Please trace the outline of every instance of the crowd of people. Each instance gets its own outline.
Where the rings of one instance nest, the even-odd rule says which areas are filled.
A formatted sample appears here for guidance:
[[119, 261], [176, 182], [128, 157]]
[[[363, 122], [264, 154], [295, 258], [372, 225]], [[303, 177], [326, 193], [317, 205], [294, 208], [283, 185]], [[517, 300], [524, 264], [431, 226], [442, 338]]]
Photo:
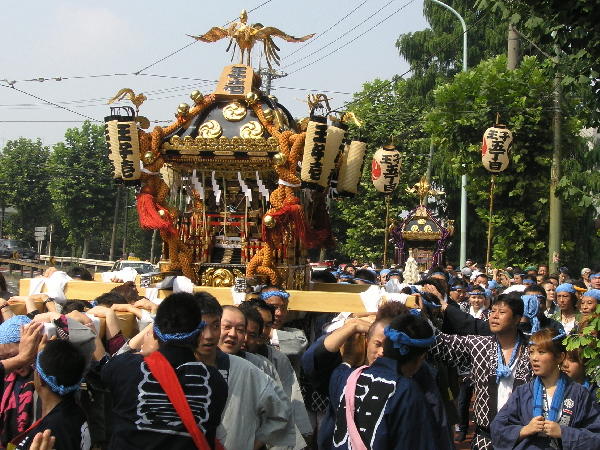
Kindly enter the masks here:
[[[471, 262], [458, 271], [453, 265], [433, 268], [408, 281], [401, 267], [379, 269], [354, 263], [312, 270], [312, 282], [318, 290], [320, 283], [361, 284], [382, 296], [376, 311], [360, 313], [339, 312], [325, 313], [289, 311], [290, 294], [280, 286], [260, 285], [249, 289], [240, 305], [231, 305], [231, 298], [218, 299], [206, 292], [177, 292], [160, 301], [142, 297], [130, 281], [89, 302], [59, 299], [43, 294], [22, 297], [9, 294], [0, 274], [0, 358], [1, 396], [0, 405], [0, 449], [221, 449], [234, 450], [283, 449], [452, 449], [467, 438], [469, 427], [473, 425], [472, 449], [600, 449], [600, 408], [595, 380], [586, 375], [587, 354], [580, 349], [566, 351], [565, 340], [597, 322], [600, 310], [600, 271], [584, 268], [576, 279], [564, 268], [551, 275], [547, 266], [486, 270]], [[138, 333], [127, 339], [118, 313], [133, 313]], [[72, 278], [90, 279], [84, 270], [70, 271]], [[12, 307], [21, 302], [27, 314], [15, 315]]]

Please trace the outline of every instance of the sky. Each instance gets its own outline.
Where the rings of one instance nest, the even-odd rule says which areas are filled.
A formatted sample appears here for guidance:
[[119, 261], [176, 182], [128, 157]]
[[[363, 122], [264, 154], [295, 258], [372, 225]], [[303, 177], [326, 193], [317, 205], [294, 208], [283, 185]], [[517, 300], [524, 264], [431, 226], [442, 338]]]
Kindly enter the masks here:
[[[67, 128], [80, 126], [87, 117], [101, 122], [110, 111], [106, 101], [122, 88], [130, 88], [149, 97], [139, 112], [153, 121], [171, 121], [179, 103], [193, 103], [188, 94], [197, 89], [206, 94], [212, 91], [223, 67], [231, 63], [231, 53], [225, 53], [228, 40], [211, 43], [198, 42], [142, 71], [140, 75], [132, 75], [193, 41], [187, 34], [198, 35], [237, 18], [242, 8], [249, 11], [249, 22], [277, 27], [294, 36], [318, 33], [313, 39], [304, 44], [290, 44], [277, 39], [282, 61], [279, 69], [289, 75], [273, 82], [273, 95], [297, 117], [306, 116], [308, 111], [305, 100], [308, 93], [328, 91], [332, 106], [340, 106], [352, 99], [352, 93], [360, 91], [363, 84], [377, 78], [387, 79], [408, 69], [406, 62], [400, 57], [394, 44], [400, 34], [425, 29], [427, 24], [422, 12], [424, 0], [305, 0], [301, 1], [271, 0], [260, 6], [266, 0], [226, 1], [105, 1], [100, 2], [60, 0], [48, 1], [34, 0], [3, 4], [0, 20], [0, 84], [15, 81], [15, 88], [72, 110], [67, 111], [13, 89], [0, 87], [0, 146], [17, 137], [40, 138], [46, 146], [61, 141]], [[254, 50], [251, 64], [258, 69], [260, 51]], [[38, 78], [51, 79], [43, 81], [25, 81]], [[240, 62], [236, 53], [234, 63]]]

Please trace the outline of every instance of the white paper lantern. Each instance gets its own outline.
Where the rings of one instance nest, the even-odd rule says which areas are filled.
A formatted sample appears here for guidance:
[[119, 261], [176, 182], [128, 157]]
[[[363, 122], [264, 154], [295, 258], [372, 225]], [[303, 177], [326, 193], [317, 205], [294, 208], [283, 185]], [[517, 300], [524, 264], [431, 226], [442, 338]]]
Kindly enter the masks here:
[[387, 194], [391, 194], [396, 188], [399, 182], [400, 177], [401, 157], [400, 152], [392, 146], [387, 146], [377, 150], [373, 156], [371, 173], [372, 177], [372, 181], [376, 189], [380, 192]]
[[493, 127], [488, 128], [483, 135], [483, 140], [481, 149], [482, 153], [482, 163], [485, 169], [493, 173], [498, 173], [507, 169], [510, 162], [510, 151], [513, 139], [512, 132], [506, 128], [506, 126], [497, 124]]

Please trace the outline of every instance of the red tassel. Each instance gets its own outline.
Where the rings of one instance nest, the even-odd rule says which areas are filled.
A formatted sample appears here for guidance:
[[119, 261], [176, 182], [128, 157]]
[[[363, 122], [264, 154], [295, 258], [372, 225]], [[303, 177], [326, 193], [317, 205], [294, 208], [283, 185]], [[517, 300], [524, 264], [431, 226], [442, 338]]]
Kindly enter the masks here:
[[269, 211], [268, 215], [272, 216], [276, 221], [276, 226], [272, 229], [268, 229], [263, 224], [262, 232], [264, 241], [270, 240], [274, 240], [274, 235], [282, 233], [285, 227], [289, 227], [296, 232], [302, 244], [309, 248], [314, 248], [319, 247], [329, 239], [330, 235], [330, 227], [318, 230], [314, 229], [308, 225], [305, 219], [303, 209], [299, 203], [299, 199], [295, 198], [275, 211]]
[[145, 229], [155, 229], [167, 232], [171, 234], [177, 234], [176, 230], [173, 226], [169, 212], [164, 208], [165, 216], [163, 217], [158, 213], [159, 207], [151, 194], [145, 193], [141, 193], [137, 195], [137, 207], [140, 226]]

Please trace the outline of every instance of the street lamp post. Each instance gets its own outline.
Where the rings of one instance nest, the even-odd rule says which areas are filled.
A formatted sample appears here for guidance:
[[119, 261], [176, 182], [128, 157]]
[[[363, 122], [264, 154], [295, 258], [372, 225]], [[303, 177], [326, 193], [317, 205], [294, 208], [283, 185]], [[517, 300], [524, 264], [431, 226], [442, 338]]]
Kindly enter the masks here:
[[[467, 225], [467, 195], [466, 191], [467, 181], [467, 175], [463, 174], [461, 178], [461, 202], [460, 215], [461, 219], [460, 232], [460, 254], [459, 258], [460, 262], [460, 268], [464, 267], [466, 260]], [[448, 5], [438, 0], [431, 0], [435, 3], [446, 8], [454, 14], [459, 20], [463, 29], [463, 72], [467, 72], [467, 30], [465, 22], [461, 15], [454, 9]]]

